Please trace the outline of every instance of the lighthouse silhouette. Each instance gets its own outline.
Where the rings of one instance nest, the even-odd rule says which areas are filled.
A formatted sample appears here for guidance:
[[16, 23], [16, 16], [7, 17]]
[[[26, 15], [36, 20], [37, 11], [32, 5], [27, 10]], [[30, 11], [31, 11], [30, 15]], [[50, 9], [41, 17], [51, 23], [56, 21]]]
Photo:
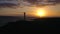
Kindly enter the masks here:
[[26, 12], [24, 12], [24, 21], [26, 21]]

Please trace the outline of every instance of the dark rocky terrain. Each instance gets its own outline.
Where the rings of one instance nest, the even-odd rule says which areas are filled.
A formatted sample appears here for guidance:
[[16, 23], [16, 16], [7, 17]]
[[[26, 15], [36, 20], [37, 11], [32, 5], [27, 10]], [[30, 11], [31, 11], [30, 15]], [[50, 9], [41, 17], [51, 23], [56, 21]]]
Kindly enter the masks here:
[[56, 32], [56, 25], [59, 25], [60, 21], [60, 18], [37, 18], [39, 19], [34, 19], [34, 21], [29, 21], [21, 20], [14, 22], [9, 22], [8, 25], [7, 25], [3, 27], [1, 27], [0, 31], [1, 31], [4, 32], [2, 31], [7, 32], [50, 32], [48, 31], [53, 32], [57, 33]]
[[4, 26], [5, 25], [9, 23], [7, 22], [15, 22], [19, 20], [23, 20], [23, 17], [11, 16], [0, 16], [0, 27]]

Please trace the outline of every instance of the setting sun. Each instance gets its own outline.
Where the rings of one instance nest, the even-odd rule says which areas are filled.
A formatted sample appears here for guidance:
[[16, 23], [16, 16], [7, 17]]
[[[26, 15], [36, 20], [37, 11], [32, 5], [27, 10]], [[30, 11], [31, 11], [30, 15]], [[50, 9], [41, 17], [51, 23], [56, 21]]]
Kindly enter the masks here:
[[40, 9], [41, 10], [37, 10], [37, 16], [43, 17], [46, 16], [46, 12], [44, 10]]

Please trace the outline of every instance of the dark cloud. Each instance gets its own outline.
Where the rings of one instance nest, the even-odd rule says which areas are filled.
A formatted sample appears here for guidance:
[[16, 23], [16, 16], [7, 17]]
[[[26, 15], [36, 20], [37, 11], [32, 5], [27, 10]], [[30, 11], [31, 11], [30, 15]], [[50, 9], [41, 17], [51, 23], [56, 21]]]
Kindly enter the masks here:
[[4, 7], [2, 8], [6, 7], [11, 8], [13, 8], [17, 7], [19, 5], [17, 1], [16, 0], [14, 1], [9, 1], [5, 0], [7, 1], [3, 0], [5, 1], [1, 0], [0, 1], [0, 8]]
[[0, 6], [18, 6], [16, 4], [8, 3], [0, 3]]
[[51, 2], [60, 3], [60, 0], [50, 0], [47, 2]]
[[60, 3], [60, 0], [56, 0], [56, 3]]
[[30, 2], [28, 3], [34, 4], [38, 1], [36, 0], [23, 0], [28, 2]]
[[[27, 1], [27, 2], [32, 4], [33, 5], [39, 6], [40, 3], [39, 2], [45, 1], [43, 0], [25, 0], [23, 1]], [[49, 3], [53, 3], [51, 4], [41, 4], [41, 6], [44, 5], [42, 6], [50, 5], [54, 5], [60, 3], [60, 0], [45, 0]]]
[[[27, 4], [29, 5], [30, 2], [30, 5], [34, 5], [39, 6], [38, 2], [44, 1], [42, 0], [19, 0], [25, 2], [25, 3], [27, 7]], [[11, 7], [9, 8], [13, 7], [12, 8], [15, 6], [16, 7], [21, 5], [18, 4], [13, 4], [17, 2], [15, 2], [13, 3], [0, 3], [0, 7]], [[60, 3], [60, 0], [50, 0], [47, 2], [55, 2], [56, 4]], [[45, 6], [44, 3], [43, 6]], [[21, 4], [21, 3], [20, 2], [20, 4]], [[22, 4], [23, 4], [23, 3], [22, 2]], [[27, 3], [26, 3], [26, 2], [27, 2]]]
[[0, 6], [0, 8], [16, 8], [17, 6], [18, 5], [7, 3], [1, 3]]
[[[23, 1], [28, 1], [30, 3], [34, 3], [40, 1], [40, 2], [44, 0], [25, 0]], [[52, 2], [60, 3], [60, 0], [47, 0], [45, 1]]]

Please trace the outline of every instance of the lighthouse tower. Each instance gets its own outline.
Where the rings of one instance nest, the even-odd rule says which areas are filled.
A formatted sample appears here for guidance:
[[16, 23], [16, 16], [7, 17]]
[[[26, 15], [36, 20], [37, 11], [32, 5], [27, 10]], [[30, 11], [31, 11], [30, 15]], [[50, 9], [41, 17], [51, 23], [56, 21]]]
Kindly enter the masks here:
[[24, 21], [26, 21], [26, 12], [24, 12]]

